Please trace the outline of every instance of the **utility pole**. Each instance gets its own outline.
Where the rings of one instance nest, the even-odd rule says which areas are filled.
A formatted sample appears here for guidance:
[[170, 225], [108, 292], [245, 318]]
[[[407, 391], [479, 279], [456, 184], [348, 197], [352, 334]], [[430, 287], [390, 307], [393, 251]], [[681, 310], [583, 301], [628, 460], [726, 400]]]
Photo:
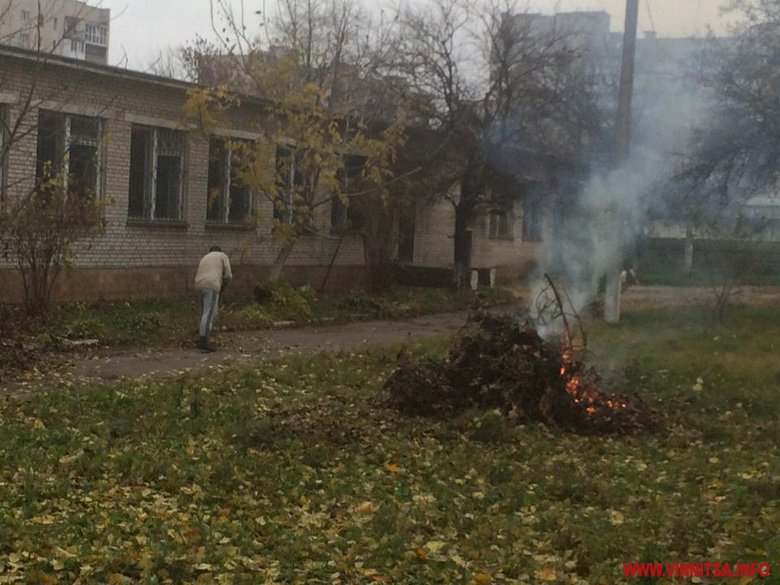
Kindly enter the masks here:
[[[618, 111], [616, 129], [616, 146], [615, 167], [618, 168], [623, 165], [628, 157], [630, 140], [630, 125], [631, 117], [638, 19], [638, 8], [639, 0], [627, 0], [623, 44]], [[607, 322], [614, 324], [620, 321], [622, 256], [623, 240], [623, 209], [618, 202], [611, 211], [615, 232], [615, 258], [607, 273], [604, 306], [604, 317]]]

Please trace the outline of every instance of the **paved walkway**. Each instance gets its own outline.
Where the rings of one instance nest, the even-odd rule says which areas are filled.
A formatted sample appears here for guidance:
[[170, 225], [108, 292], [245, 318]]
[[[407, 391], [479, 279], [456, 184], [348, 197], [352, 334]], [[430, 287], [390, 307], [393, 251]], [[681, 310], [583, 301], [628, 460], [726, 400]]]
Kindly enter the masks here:
[[374, 321], [319, 327], [222, 333], [214, 337], [221, 348], [216, 353], [204, 353], [194, 347], [190, 348], [154, 348], [118, 350], [107, 348], [54, 356], [54, 367], [34, 373], [26, 380], [4, 384], [0, 382], [0, 388], [17, 389], [67, 385], [77, 382], [92, 381], [104, 382], [143, 376], [161, 376], [205, 369], [216, 366], [249, 363], [261, 357], [276, 357], [286, 355], [326, 352], [357, 351], [378, 345], [390, 345], [411, 340], [421, 340], [455, 333], [466, 324], [469, 313], [463, 312], [431, 315], [403, 321]]
[[[462, 312], [431, 315], [403, 321], [374, 321], [319, 327], [222, 333], [217, 339], [221, 346], [219, 352], [207, 354], [193, 348], [111, 349], [99, 349], [86, 353], [61, 354], [54, 357], [52, 367], [34, 374], [27, 381], [6, 383], [0, 382], [0, 389], [35, 388], [42, 386], [60, 386], [88, 380], [105, 382], [148, 375], [167, 375], [225, 365], [249, 363], [260, 357], [274, 357], [293, 354], [311, 354], [323, 352], [357, 351], [379, 345], [390, 345], [411, 340], [421, 340], [455, 333], [466, 324], [469, 312]], [[623, 296], [623, 307], [626, 311], [653, 307], [683, 305], [700, 305], [713, 299], [713, 291], [703, 288], [647, 287], [638, 286], [629, 289]], [[780, 288], [756, 287], [745, 287], [735, 293], [735, 302], [776, 304], [780, 308]]]

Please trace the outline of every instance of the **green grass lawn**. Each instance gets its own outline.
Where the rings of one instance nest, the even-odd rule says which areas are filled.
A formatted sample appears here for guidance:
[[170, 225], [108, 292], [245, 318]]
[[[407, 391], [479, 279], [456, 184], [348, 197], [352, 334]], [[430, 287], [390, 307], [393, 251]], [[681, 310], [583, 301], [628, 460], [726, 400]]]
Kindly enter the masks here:
[[[41, 583], [520, 583], [639, 584], [676, 582], [623, 577], [622, 562], [772, 562], [774, 577], [761, 583], [780, 583], [780, 317], [777, 310], [738, 308], [715, 330], [685, 309], [628, 313], [618, 327], [592, 326], [593, 357], [620, 391], [634, 392], [669, 415], [663, 432], [629, 437], [584, 437], [532, 425], [513, 424], [495, 413], [470, 412], [447, 422], [402, 417], [384, 407], [381, 385], [395, 366], [396, 351], [263, 361], [248, 369], [220, 369], [168, 379], [1, 398], [0, 413], [0, 582]], [[442, 342], [413, 348], [414, 353], [438, 354], [446, 347]], [[701, 578], [700, 583], [738, 582]]]
[[[277, 322], [290, 322], [296, 326], [373, 319], [403, 319], [431, 313], [468, 309], [476, 303], [491, 304], [510, 302], [512, 294], [504, 289], [482, 289], [476, 293], [469, 290], [423, 289], [399, 289], [380, 295], [372, 295], [359, 291], [348, 294], [319, 294], [306, 287], [302, 288], [280, 285], [273, 297], [262, 304], [246, 298], [235, 298], [229, 290], [221, 300], [216, 326], [221, 330], [234, 331], [271, 328]], [[190, 345], [196, 337], [199, 310], [195, 297], [139, 301], [65, 304], [54, 307], [44, 333], [37, 336], [46, 345], [55, 347], [64, 340], [96, 339], [105, 344], [115, 346]]]

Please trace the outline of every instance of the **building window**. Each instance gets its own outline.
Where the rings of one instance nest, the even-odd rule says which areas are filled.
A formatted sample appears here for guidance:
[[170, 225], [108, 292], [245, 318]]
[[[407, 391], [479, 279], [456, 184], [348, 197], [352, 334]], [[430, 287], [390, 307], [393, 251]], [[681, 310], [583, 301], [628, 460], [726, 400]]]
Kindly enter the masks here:
[[525, 241], [533, 241], [535, 242], [542, 241], [542, 220], [543, 216], [541, 206], [541, 201], [537, 196], [527, 195], [523, 199], [523, 235], [522, 239]]
[[68, 36], [76, 32], [80, 21], [78, 18], [72, 17], [64, 17], [64, 24], [65, 28], [64, 35]]
[[[346, 204], [338, 197], [333, 197], [331, 204], [331, 230], [335, 232], [356, 231], [364, 228], [365, 222], [362, 211], [356, 203]], [[344, 166], [339, 175], [343, 193], [348, 194], [357, 185], [365, 167], [366, 157], [355, 155], [347, 155], [344, 159]]]
[[184, 133], [173, 130], [134, 125], [132, 129], [131, 143], [128, 217], [132, 218], [163, 221], [179, 221], [182, 216], [182, 192], [184, 161]]
[[30, 48], [30, 35], [27, 33], [19, 33], [18, 36], [18, 46], [21, 48]]
[[71, 45], [71, 52], [75, 54], [80, 54], [84, 52], [84, 44], [83, 42], [78, 40], [73, 39], [70, 41]]
[[492, 209], [489, 214], [489, 237], [495, 239], [510, 239], [512, 236], [510, 214], [504, 210], [498, 209]]
[[56, 30], [58, 29], [58, 17], [55, 16], [53, 19], [53, 29]]
[[86, 23], [85, 28], [85, 39], [87, 43], [103, 46], [107, 46], [107, 35], [108, 37], [107, 27], [103, 26], [103, 25]]
[[303, 178], [297, 167], [294, 147], [278, 146], [276, 150], [276, 177], [278, 192], [280, 196], [275, 198], [273, 214], [275, 220], [281, 223], [291, 224], [295, 213], [296, 193], [303, 184]]
[[7, 108], [4, 104], [0, 104], [0, 211], [2, 210], [1, 206], [5, 203], [6, 191], [6, 182], [7, 178], [6, 171], [6, 164], [8, 144], [8, 127]]
[[100, 150], [102, 132], [100, 119], [91, 117], [44, 111], [40, 111], [37, 130], [36, 177], [39, 183], [62, 178], [65, 191], [70, 195], [81, 197], [95, 198], [100, 196], [101, 159]]
[[243, 163], [251, 153], [251, 144], [245, 141], [228, 140], [217, 138], [212, 138], [209, 143], [208, 203], [207, 208], [207, 221], [211, 223], [238, 224], [246, 222], [252, 215], [252, 198], [250, 190], [241, 179], [242, 175]]
[[22, 10], [21, 13], [21, 19], [22, 23], [26, 23], [30, 21], [30, 11], [26, 10]]

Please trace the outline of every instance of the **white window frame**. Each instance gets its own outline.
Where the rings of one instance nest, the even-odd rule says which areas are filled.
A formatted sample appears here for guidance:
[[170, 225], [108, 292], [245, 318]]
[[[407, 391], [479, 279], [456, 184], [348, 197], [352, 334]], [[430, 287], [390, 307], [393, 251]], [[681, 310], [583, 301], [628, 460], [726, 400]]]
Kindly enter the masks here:
[[6, 201], [7, 173], [7, 164], [6, 164], [8, 153], [6, 150], [8, 143], [8, 109], [6, 104], [0, 102], [0, 210], [5, 205]]
[[505, 210], [498, 208], [494, 208], [489, 211], [488, 216], [488, 235], [490, 239], [499, 239], [508, 240], [513, 239], [512, 218], [512, 214]]
[[[249, 142], [242, 139], [220, 136], [211, 136], [209, 142], [209, 151], [210, 163], [212, 158], [211, 145], [217, 141], [220, 145], [220, 158], [218, 162], [223, 180], [219, 186], [220, 219], [209, 219], [207, 209], [207, 223], [214, 225], [241, 225], [254, 214], [254, 198], [250, 189], [245, 186], [247, 199], [246, 203], [247, 211], [246, 216], [239, 218], [231, 218], [230, 213], [231, 194], [234, 156], [238, 156], [235, 150], [228, 147], [229, 142]], [[211, 186], [209, 182], [207, 197], [211, 196]], [[209, 207], [212, 201], [207, 201]]]
[[[60, 116], [64, 119], [63, 130], [63, 141], [64, 149], [61, 162], [61, 171], [63, 175], [63, 189], [65, 193], [68, 193], [69, 182], [70, 178], [70, 167], [71, 135], [72, 120], [75, 115], [57, 111], [43, 110], [48, 114]], [[79, 117], [94, 119], [97, 123], [97, 144], [95, 145], [97, 158], [96, 165], [96, 173], [94, 189], [94, 196], [96, 200], [100, 199], [103, 194], [103, 175], [104, 171], [103, 158], [103, 149], [102, 145], [104, 124], [102, 119], [94, 116], [81, 116]], [[38, 163], [36, 154], [36, 164]]]
[[107, 46], [108, 32], [107, 27], [101, 24], [89, 23], [85, 23], [85, 39], [87, 43], [103, 46], [103, 47]]
[[[279, 213], [274, 208], [274, 218], [280, 223], [284, 223], [290, 225], [293, 223], [295, 213], [293, 193], [295, 188], [296, 164], [296, 149], [294, 145], [290, 144], [281, 144], [277, 146], [276, 155], [276, 162], [278, 159], [280, 149], [287, 150], [290, 154], [289, 174], [285, 179], [285, 185], [286, 199], [285, 201], [286, 209]], [[282, 215], [281, 219], [277, 215]]]
[[522, 201], [522, 240], [526, 242], [542, 242], [544, 238], [543, 233], [543, 222], [544, 220], [541, 202], [536, 194], [533, 195], [526, 193]]
[[[360, 231], [365, 226], [365, 218], [360, 218], [361, 222], [356, 225], [353, 224], [354, 212], [355, 208], [352, 203], [344, 204], [340, 198], [334, 194], [331, 199], [331, 232], [339, 234]], [[359, 155], [346, 155], [343, 159], [342, 176], [341, 180], [343, 189], [348, 190], [350, 181], [354, 176], [361, 177], [367, 163], [367, 157]], [[362, 159], [359, 166], [351, 166], [347, 164], [351, 161], [354, 162], [358, 158]], [[358, 171], [356, 175], [350, 175], [350, 170], [354, 172], [357, 168]], [[338, 215], [337, 221], [334, 224], [334, 219], [337, 213]]]
[[[168, 128], [149, 126], [141, 124], [133, 124], [133, 128], [151, 133], [151, 148], [147, 145], [144, 154], [145, 161], [144, 165], [142, 215], [128, 215], [128, 219], [145, 221], [178, 223], [183, 221], [184, 205], [184, 185], [186, 174], [186, 137], [184, 132]], [[179, 169], [176, 217], [156, 217], [158, 166], [158, 159], [160, 155], [159, 140], [160, 132], [172, 132], [180, 142], [180, 149], [177, 154], [180, 160]], [[132, 194], [128, 193], [128, 213]]]

